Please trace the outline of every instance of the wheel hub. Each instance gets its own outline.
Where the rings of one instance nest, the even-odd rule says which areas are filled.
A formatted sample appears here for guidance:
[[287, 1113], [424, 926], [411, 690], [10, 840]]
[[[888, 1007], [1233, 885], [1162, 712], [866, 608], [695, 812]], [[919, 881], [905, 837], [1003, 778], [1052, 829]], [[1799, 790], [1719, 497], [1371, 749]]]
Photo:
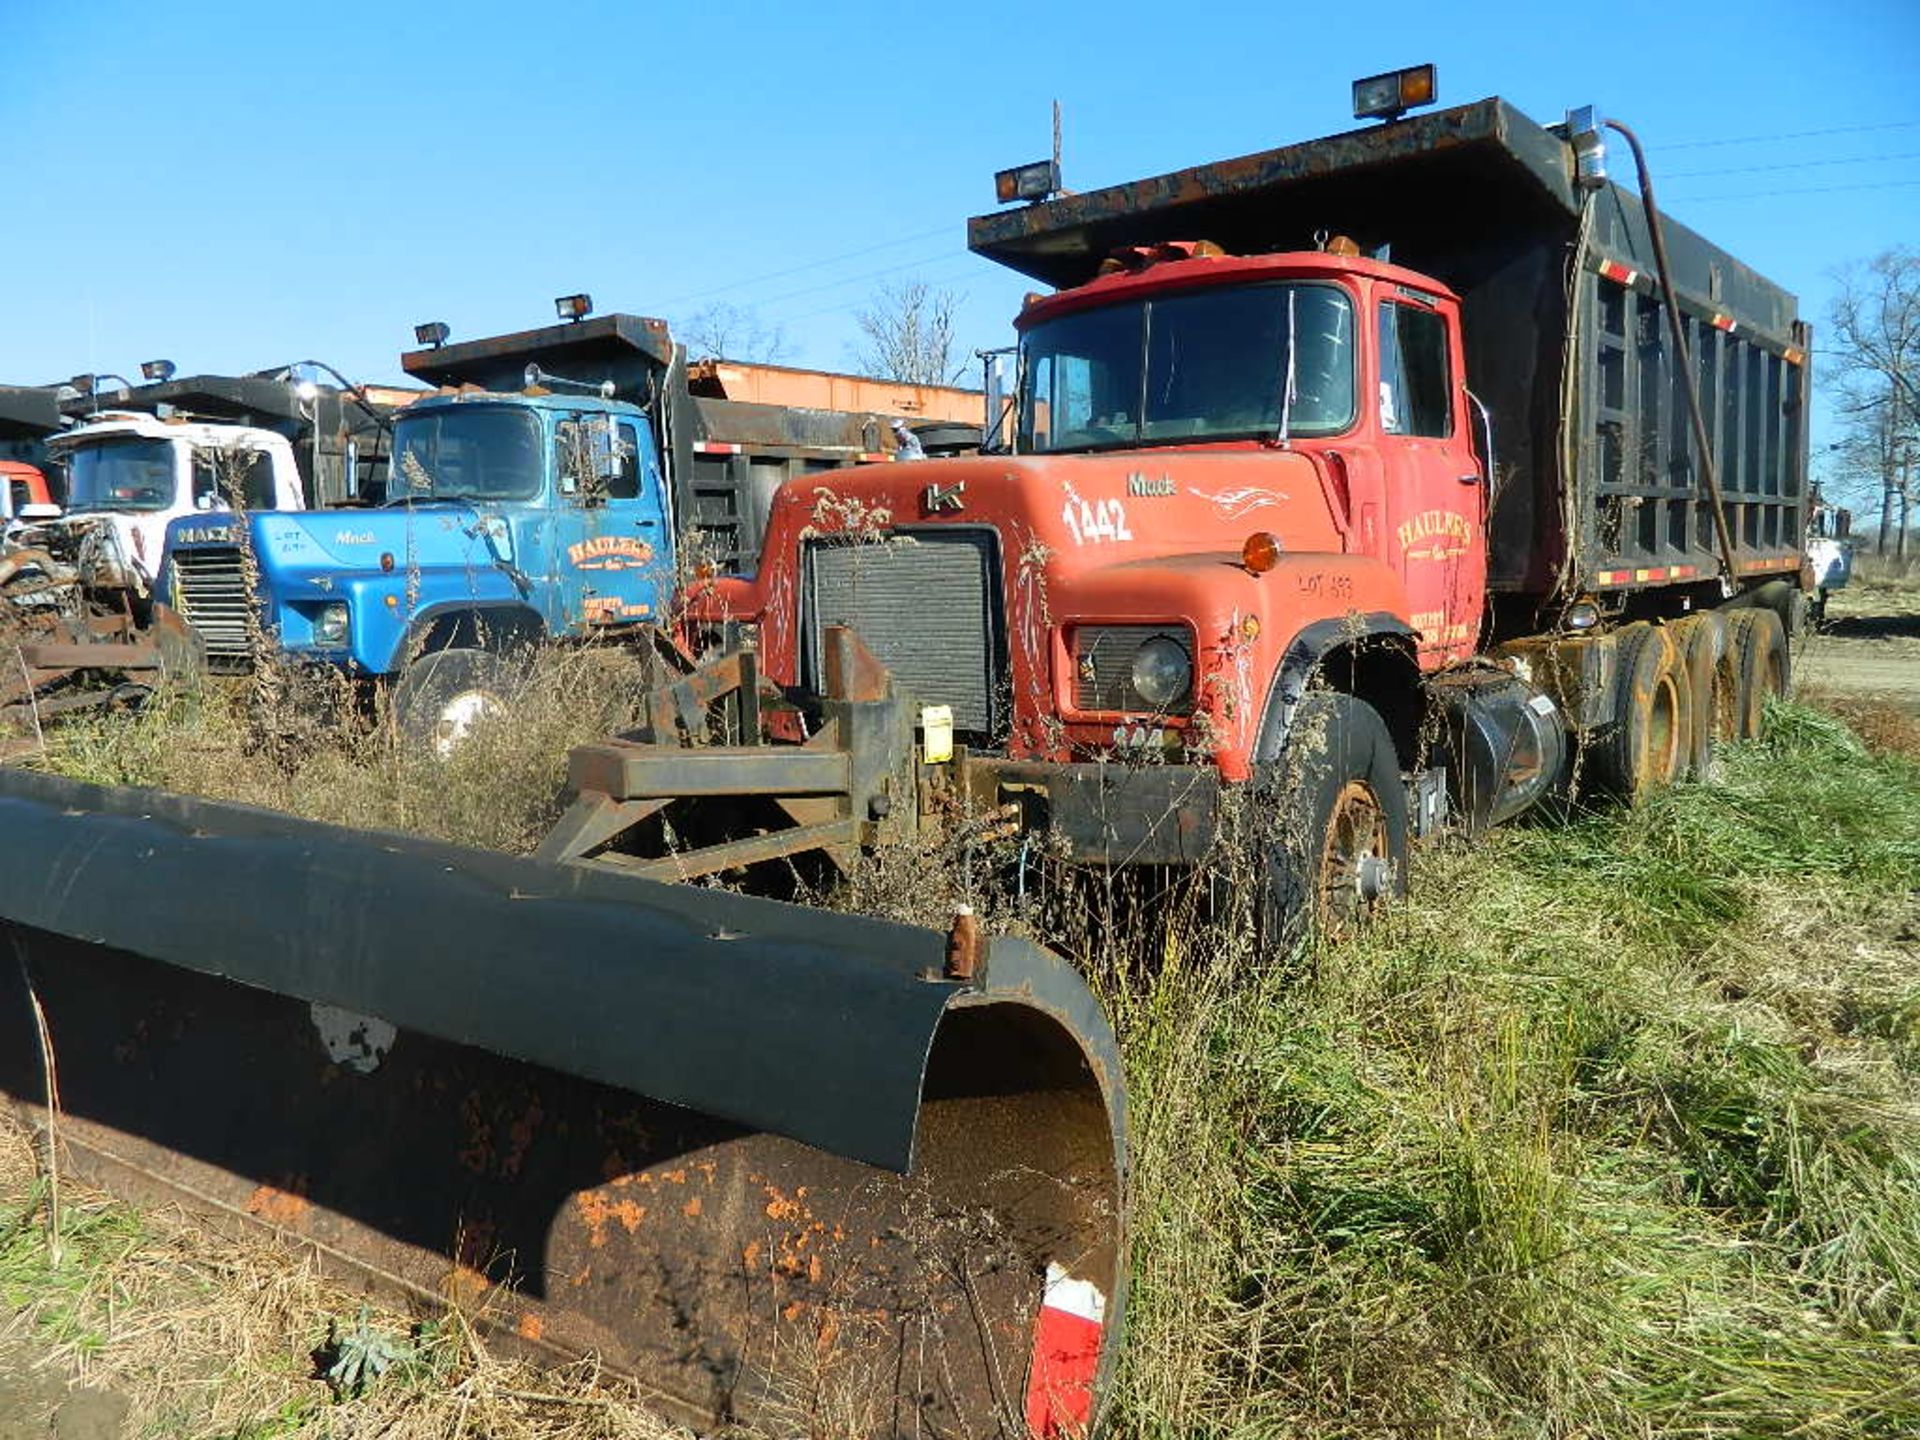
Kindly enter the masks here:
[[441, 709], [435, 721], [432, 744], [435, 754], [442, 759], [449, 757], [469, 735], [476, 724], [486, 717], [498, 713], [500, 706], [495, 697], [483, 691], [470, 690], [451, 697]]

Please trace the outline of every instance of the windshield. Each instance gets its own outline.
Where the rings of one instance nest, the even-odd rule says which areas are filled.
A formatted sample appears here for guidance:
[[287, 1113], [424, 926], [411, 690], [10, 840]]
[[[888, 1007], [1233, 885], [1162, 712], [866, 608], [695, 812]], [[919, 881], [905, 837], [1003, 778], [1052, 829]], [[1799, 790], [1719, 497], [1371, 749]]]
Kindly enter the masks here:
[[175, 442], [162, 439], [125, 439], [78, 446], [71, 450], [68, 507], [69, 511], [164, 511], [175, 503], [178, 479]]
[[396, 426], [389, 504], [430, 499], [495, 500], [529, 500], [540, 490], [542, 476], [540, 434], [536, 418], [526, 410], [504, 406], [477, 407], [457, 406], [400, 418]]
[[1286, 430], [1293, 436], [1330, 435], [1348, 428], [1355, 416], [1352, 306], [1344, 291], [1326, 284], [1271, 284], [1190, 291], [1075, 313], [1033, 327], [1022, 339], [1021, 451], [1039, 452], [1279, 434], [1289, 377], [1288, 336], [1297, 344]]

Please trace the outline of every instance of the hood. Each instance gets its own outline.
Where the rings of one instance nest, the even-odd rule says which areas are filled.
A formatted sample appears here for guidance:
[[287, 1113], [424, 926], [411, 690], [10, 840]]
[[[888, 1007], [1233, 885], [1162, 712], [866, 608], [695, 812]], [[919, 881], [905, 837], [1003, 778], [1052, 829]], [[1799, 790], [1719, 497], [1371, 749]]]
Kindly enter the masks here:
[[1037, 543], [1061, 557], [1077, 554], [1109, 564], [1161, 555], [1220, 551], [1237, 557], [1248, 534], [1264, 530], [1277, 536], [1284, 552], [1340, 551], [1343, 543], [1332, 516], [1324, 461], [1305, 452], [1242, 448], [1041, 456], [975, 456], [837, 470], [784, 486], [776, 499], [774, 523], [796, 539], [828, 533], [868, 533], [926, 523], [992, 523], [1024, 550]]
[[[506, 527], [498, 521], [488, 521], [470, 505], [453, 503], [368, 510], [338, 510], [256, 514], [252, 519], [256, 544], [282, 568], [378, 570], [387, 568], [492, 565], [505, 556]], [[497, 557], [487, 538], [490, 527], [503, 551]], [[391, 567], [381, 561], [390, 554]]]

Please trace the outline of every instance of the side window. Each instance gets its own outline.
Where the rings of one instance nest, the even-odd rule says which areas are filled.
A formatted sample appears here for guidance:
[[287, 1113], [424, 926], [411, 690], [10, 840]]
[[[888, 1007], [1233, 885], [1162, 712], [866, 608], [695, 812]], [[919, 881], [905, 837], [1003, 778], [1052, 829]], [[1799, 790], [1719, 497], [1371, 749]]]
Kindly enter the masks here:
[[1380, 305], [1380, 404], [1382, 428], [1390, 434], [1444, 438], [1452, 433], [1452, 413], [1446, 323], [1439, 312], [1387, 300]]
[[216, 451], [196, 448], [193, 453], [192, 472], [192, 501], [196, 509], [219, 508], [233, 503], [233, 491], [237, 490], [240, 506], [249, 510], [271, 510], [277, 507], [272, 456], [268, 452], [253, 450]]
[[638, 433], [632, 422], [617, 422], [607, 415], [578, 414], [560, 422], [556, 429], [556, 454], [561, 492], [592, 502], [603, 500], [629, 500], [639, 497], [641, 486], [641, 452]]
[[623, 421], [617, 425], [613, 451], [609, 458], [610, 468], [607, 485], [608, 498], [614, 500], [629, 500], [639, 498], [642, 488], [642, 452], [638, 431], [632, 423]]

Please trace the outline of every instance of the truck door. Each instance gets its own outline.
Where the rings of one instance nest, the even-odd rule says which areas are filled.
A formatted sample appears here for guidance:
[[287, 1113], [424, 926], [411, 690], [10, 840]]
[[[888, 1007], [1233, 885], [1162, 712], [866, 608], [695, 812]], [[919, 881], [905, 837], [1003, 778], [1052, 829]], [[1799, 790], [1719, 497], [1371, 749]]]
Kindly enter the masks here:
[[1486, 483], [1473, 444], [1460, 365], [1456, 309], [1451, 305], [1403, 287], [1390, 287], [1378, 302], [1378, 365], [1376, 394], [1382, 460], [1387, 474], [1387, 554], [1403, 577], [1424, 666], [1429, 668], [1476, 652], [1484, 607]]
[[566, 415], [555, 428], [558, 508], [550, 553], [554, 582], [549, 589], [548, 622], [556, 633], [649, 621], [660, 617], [673, 585], [672, 538], [665, 523], [664, 494], [658, 463], [648, 436], [635, 417], [581, 411]]

